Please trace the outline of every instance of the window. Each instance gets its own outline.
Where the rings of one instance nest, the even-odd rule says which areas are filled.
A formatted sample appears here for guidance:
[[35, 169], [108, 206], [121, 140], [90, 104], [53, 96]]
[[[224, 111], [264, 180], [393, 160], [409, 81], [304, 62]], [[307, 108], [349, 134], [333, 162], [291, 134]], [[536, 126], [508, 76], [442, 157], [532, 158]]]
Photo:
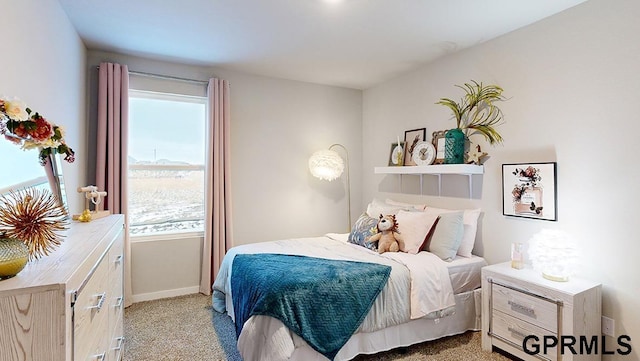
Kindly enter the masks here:
[[187, 232], [202, 232], [204, 228], [204, 204], [206, 120], [206, 98], [131, 90], [129, 94], [129, 137], [128, 141], [129, 171], [129, 212], [130, 234], [134, 236], [182, 233]]

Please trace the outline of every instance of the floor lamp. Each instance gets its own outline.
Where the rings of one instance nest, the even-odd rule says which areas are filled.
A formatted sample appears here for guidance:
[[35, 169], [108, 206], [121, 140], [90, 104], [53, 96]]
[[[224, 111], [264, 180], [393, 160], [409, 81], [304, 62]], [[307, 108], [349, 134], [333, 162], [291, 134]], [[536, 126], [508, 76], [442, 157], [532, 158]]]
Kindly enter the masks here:
[[[315, 177], [323, 180], [332, 181], [340, 177], [345, 169], [345, 164], [346, 162], [347, 204], [348, 202], [348, 210], [347, 210], [349, 233], [351, 230], [351, 210], [350, 191], [349, 168], [348, 151], [342, 144], [333, 144], [328, 149], [320, 150], [312, 154], [309, 160], [309, 167], [311, 174]], [[336, 151], [331, 149], [335, 147], [339, 147], [343, 149], [345, 153], [345, 162]]]

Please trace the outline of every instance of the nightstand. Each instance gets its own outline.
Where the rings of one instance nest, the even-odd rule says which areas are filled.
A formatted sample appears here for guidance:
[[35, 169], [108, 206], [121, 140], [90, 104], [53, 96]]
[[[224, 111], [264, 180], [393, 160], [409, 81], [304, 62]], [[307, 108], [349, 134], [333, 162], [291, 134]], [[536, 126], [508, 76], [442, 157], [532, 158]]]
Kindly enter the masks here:
[[[516, 269], [511, 267], [509, 262], [483, 267], [482, 272], [482, 350], [491, 351], [494, 346], [525, 360], [579, 361], [588, 360], [600, 360], [601, 356], [597, 346], [590, 354], [580, 354], [580, 336], [590, 340], [597, 335], [599, 347], [601, 332], [601, 284], [573, 277], [567, 282], [555, 282], [543, 278], [541, 273], [530, 268]], [[578, 352], [573, 354], [567, 345], [574, 337], [576, 342], [571, 346]], [[544, 347], [552, 344], [555, 338], [558, 347]], [[526, 352], [522, 342], [526, 341]], [[566, 347], [559, 347], [564, 342]]]

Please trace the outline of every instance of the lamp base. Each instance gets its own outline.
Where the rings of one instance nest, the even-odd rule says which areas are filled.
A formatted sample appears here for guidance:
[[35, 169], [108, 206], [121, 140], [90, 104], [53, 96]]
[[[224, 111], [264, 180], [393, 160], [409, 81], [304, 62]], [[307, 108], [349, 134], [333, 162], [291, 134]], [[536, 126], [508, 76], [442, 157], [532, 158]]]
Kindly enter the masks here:
[[556, 276], [547, 274], [543, 272], [542, 273], [543, 278], [553, 281], [558, 282], [565, 282], [569, 281], [569, 276]]

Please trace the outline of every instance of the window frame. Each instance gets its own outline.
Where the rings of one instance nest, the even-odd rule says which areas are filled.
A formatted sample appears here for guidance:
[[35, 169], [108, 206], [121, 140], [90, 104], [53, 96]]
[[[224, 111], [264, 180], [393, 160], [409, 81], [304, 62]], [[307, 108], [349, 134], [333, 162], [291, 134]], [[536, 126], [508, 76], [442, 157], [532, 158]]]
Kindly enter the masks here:
[[[208, 98], [205, 96], [197, 96], [145, 90], [129, 89], [128, 99], [136, 98], [171, 101], [176, 101], [186, 103], [193, 103], [205, 105], [205, 117], [203, 120], [206, 124], [208, 111]], [[200, 231], [188, 231], [160, 232], [153, 234], [132, 234], [128, 232], [132, 243], [164, 241], [200, 237], [204, 237], [204, 229]], [[206, 163], [201, 165], [161, 165], [151, 166], [155, 169], [164, 170], [200, 170], [204, 171], [204, 182], [203, 197], [206, 196], [206, 170], [207, 168]], [[126, 176], [129, 182], [131, 168], [144, 169], [150, 165], [134, 165], [128, 164]], [[205, 133], [205, 154], [206, 152], [206, 144], [209, 142]], [[128, 228], [132, 225], [131, 220], [128, 220]], [[205, 123], [205, 129], [208, 127]], [[203, 221], [205, 220], [205, 216], [203, 216]], [[130, 212], [130, 206], [128, 208]]]

